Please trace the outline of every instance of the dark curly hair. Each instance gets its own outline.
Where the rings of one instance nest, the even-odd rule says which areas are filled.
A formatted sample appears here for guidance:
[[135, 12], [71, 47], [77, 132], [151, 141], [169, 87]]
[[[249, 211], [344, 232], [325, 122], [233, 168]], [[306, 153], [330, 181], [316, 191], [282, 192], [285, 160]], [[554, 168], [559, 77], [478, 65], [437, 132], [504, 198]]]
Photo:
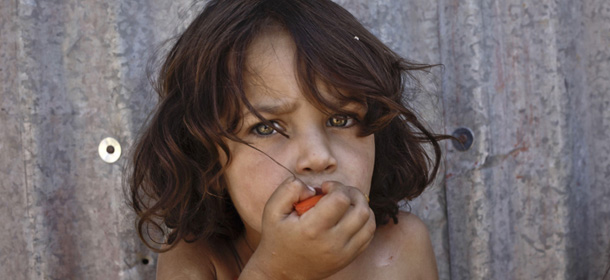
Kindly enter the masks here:
[[[140, 238], [155, 251], [168, 251], [180, 240], [193, 241], [200, 238], [230, 240], [236, 238], [243, 230], [243, 225], [227, 192], [219, 155], [224, 151], [230, 160], [230, 152], [223, 139], [244, 142], [235, 135], [240, 123], [244, 106], [264, 122], [269, 122], [251, 107], [244, 92], [245, 53], [253, 39], [271, 26], [279, 26], [290, 34], [296, 45], [296, 68], [299, 84], [308, 100], [318, 107], [341, 111], [337, 103], [358, 102], [368, 109], [361, 123], [360, 136], [374, 134], [376, 152], [370, 197], [370, 206], [375, 214], [377, 225], [387, 224], [391, 218], [396, 223], [400, 200], [417, 198], [432, 181], [438, 172], [441, 153], [438, 141], [447, 137], [430, 133], [418, 119], [405, 100], [403, 93], [421, 88], [414, 71], [427, 71], [434, 66], [408, 62], [387, 47], [368, 31], [346, 10], [329, 0], [218, 0], [209, 2], [203, 11], [177, 39], [160, 68], [156, 82], [156, 89], [160, 97], [155, 113], [138, 141], [134, 151], [129, 184], [130, 202], [138, 216], [137, 227]], [[319, 81], [333, 89], [333, 102], [324, 99], [318, 90]], [[434, 153], [433, 159], [425, 151], [424, 144], [430, 144]], [[161, 239], [151, 237], [151, 230], [161, 234]], [[163, 250], [151, 243], [168, 244]]]

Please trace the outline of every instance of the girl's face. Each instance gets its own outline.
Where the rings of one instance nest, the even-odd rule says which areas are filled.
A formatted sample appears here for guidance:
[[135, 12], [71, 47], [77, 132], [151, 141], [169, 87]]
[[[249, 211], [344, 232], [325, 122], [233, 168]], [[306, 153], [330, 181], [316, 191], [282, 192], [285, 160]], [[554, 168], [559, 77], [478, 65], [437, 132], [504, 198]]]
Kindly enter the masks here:
[[[375, 148], [373, 135], [362, 137], [357, 136], [359, 130], [357, 121], [349, 117], [331, 112], [323, 112], [307, 101], [303, 95], [296, 80], [295, 63], [295, 46], [290, 36], [281, 31], [262, 34], [253, 42], [248, 51], [246, 81], [245, 88], [248, 100], [259, 113], [285, 132], [290, 138], [284, 137], [273, 128], [262, 124], [256, 116], [244, 109], [243, 125], [236, 135], [263, 151], [296, 174], [297, 177], [310, 186], [319, 187], [324, 181], [338, 181], [345, 185], [357, 187], [365, 194], [369, 194], [374, 165]], [[262, 213], [267, 200], [281, 182], [292, 175], [259, 151], [240, 143], [227, 141], [231, 153], [233, 157], [225, 173], [230, 196], [246, 228], [246, 233], [253, 241], [258, 239], [261, 228]], [[355, 103], [343, 107], [362, 118], [366, 112], [362, 106]], [[320, 86], [320, 91], [325, 95], [325, 88]], [[224, 164], [226, 158], [220, 158]]]

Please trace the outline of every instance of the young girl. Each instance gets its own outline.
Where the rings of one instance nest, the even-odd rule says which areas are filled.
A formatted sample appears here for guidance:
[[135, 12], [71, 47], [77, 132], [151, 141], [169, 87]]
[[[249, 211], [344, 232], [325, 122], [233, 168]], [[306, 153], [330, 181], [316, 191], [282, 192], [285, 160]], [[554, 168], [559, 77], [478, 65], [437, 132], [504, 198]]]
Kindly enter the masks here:
[[[359, 24], [353, 16], [333, 2], [322, 0], [221, 0], [211, 2], [179, 38], [167, 56], [158, 76], [159, 104], [134, 153], [131, 181], [131, 200], [138, 217], [138, 232], [147, 245], [159, 252], [157, 279], [336, 279], [436, 279], [437, 275], [435, 259], [425, 225], [415, 215], [398, 211], [398, 202], [415, 198], [431, 183], [438, 170], [440, 150], [437, 140], [442, 138], [427, 131], [404, 102], [403, 92], [418, 86], [413, 74], [431, 66], [409, 63], [399, 57]], [[294, 205], [317, 194], [324, 195], [310, 210], [299, 215]], [[429, 158], [421, 144], [431, 144], [435, 154], [434, 161]]]

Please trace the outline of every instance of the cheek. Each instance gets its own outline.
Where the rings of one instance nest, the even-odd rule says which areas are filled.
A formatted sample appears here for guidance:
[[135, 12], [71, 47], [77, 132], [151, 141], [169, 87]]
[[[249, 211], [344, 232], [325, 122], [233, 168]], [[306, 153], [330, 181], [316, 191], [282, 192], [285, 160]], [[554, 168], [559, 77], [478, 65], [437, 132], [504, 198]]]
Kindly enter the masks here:
[[234, 204], [243, 222], [258, 230], [260, 229], [260, 224], [264, 207], [267, 201], [277, 186], [286, 178], [282, 178], [283, 172], [277, 170], [277, 165], [257, 152], [239, 150], [233, 153], [232, 161], [227, 168], [225, 176], [229, 193]]
[[375, 154], [375, 140], [373, 134], [363, 138], [362, 157], [362, 166], [363, 172], [367, 177], [367, 182], [369, 182], [369, 186], [372, 179], [372, 175], [374, 170]]
[[337, 147], [341, 152], [343, 168], [349, 177], [351, 182], [358, 186], [363, 192], [369, 192], [374, 168], [375, 156], [375, 146], [374, 135], [348, 139], [341, 141]]

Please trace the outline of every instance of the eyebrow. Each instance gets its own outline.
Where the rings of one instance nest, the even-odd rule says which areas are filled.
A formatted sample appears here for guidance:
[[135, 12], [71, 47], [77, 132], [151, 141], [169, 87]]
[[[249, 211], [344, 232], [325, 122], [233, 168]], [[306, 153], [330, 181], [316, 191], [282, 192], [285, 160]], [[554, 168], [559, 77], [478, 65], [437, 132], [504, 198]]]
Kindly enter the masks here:
[[[260, 113], [266, 113], [276, 115], [287, 114], [295, 111], [301, 105], [297, 102], [279, 102], [276, 104], [253, 104], [253, 108]], [[253, 112], [247, 111], [244, 115], [249, 115]]]

